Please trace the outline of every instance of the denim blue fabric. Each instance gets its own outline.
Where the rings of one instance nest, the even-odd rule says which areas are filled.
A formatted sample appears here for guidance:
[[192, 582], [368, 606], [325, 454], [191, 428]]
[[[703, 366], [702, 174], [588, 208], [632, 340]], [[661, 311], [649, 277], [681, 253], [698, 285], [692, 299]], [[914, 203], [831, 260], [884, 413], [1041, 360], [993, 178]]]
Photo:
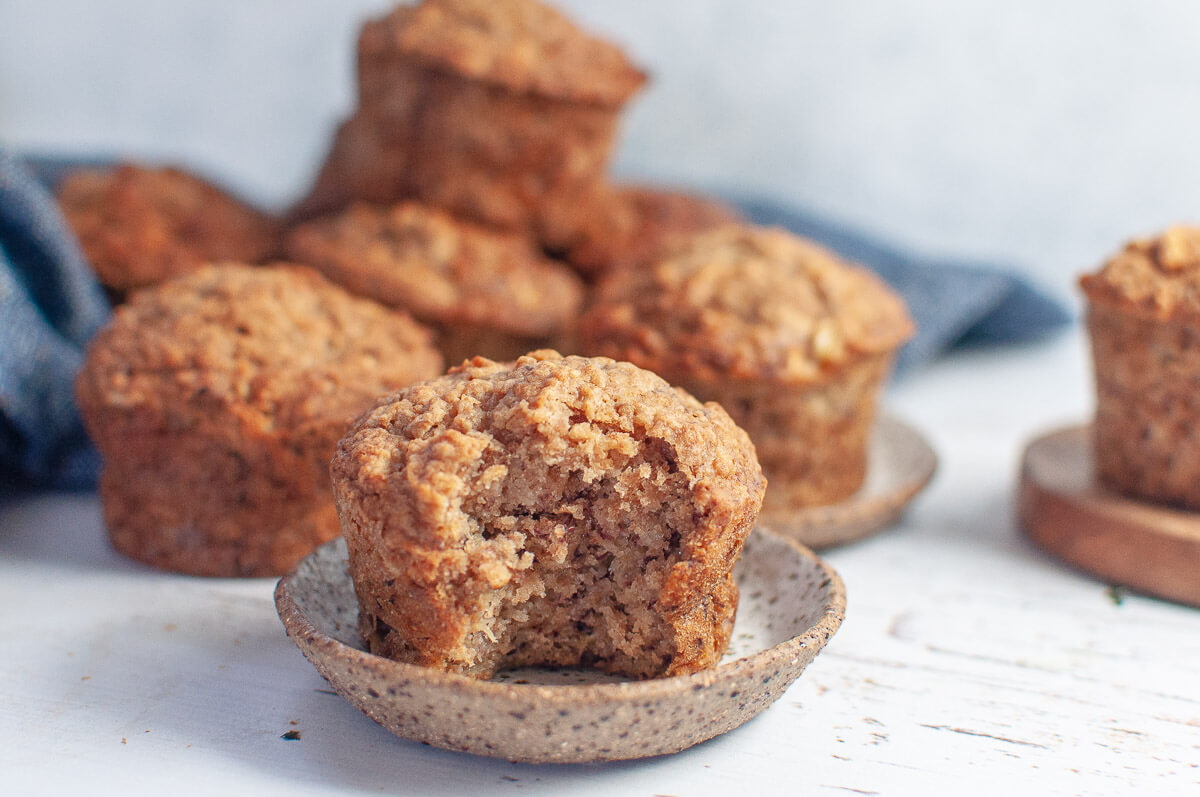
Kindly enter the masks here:
[[[48, 190], [68, 170], [85, 162], [50, 158], [20, 160], [0, 148], [0, 487], [86, 488], [95, 485], [100, 460], [83, 432], [73, 399], [73, 382], [85, 345], [110, 314], [107, 302]], [[1044, 336], [1072, 320], [1064, 307], [1003, 267], [931, 260], [910, 256], [857, 231], [842, 228], [807, 213], [754, 200], [737, 203], [753, 222], [782, 226], [823, 243], [847, 257], [873, 268], [905, 297], [920, 330], [899, 356], [898, 371], [906, 372], [965, 342], [1013, 343]]]
[[15, 156], [0, 147], [0, 485], [32, 484], [65, 489], [92, 486], [99, 469], [99, 458], [88, 443], [74, 404], [73, 380], [82, 358], [85, 345], [109, 316], [108, 304], [46, 186]]

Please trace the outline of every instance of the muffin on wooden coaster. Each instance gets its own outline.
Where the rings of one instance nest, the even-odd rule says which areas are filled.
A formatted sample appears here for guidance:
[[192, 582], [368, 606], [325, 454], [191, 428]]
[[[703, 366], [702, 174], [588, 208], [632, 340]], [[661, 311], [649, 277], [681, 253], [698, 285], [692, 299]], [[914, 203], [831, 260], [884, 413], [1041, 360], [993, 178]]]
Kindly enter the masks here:
[[410, 202], [386, 208], [357, 204], [338, 216], [320, 219], [295, 227], [287, 239], [289, 259], [312, 266], [353, 292], [405, 310], [439, 330], [439, 345], [450, 364], [477, 355], [509, 360], [535, 348], [560, 342], [576, 321], [583, 294], [582, 282], [564, 265], [544, 258], [526, 238], [514, 233], [502, 233], [457, 220], [438, 210]]
[[134, 293], [92, 343], [77, 382], [78, 401], [86, 426], [105, 460], [100, 489], [111, 542], [120, 552], [158, 568], [209, 576], [266, 576], [284, 573], [315, 546], [339, 534], [328, 473], [329, 459], [350, 422], [382, 393], [438, 373], [443, 365], [427, 330], [404, 315], [351, 296], [310, 270], [298, 267], [256, 267], [228, 264], [206, 267], [166, 283]]
[[158, 283], [213, 261], [230, 260], [251, 263], [261, 262], [277, 253], [278, 233], [276, 222], [202, 179], [177, 168], [148, 168], [127, 164], [111, 169], [84, 169], [69, 174], [58, 187], [58, 201], [101, 283], [118, 293]]
[[737, 211], [716, 199], [700, 195], [655, 187], [626, 185], [613, 187], [603, 199], [587, 209], [588, 217], [583, 223], [575, 224], [575, 237], [569, 241], [561, 256], [587, 277], [594, 278], [616, 269], [642, 266], [650, 262], [658, 252], [675, 239], [741, 220]]
[[1081, 277], [1080, 284], [1087, 297], [1087, 326], [1091, 340], [1097, 401], [1093, 430], [1094, 454], [1098, 477], [1107, 487], [1133, 496], [1200, 509], [1200, 405], [1196, 397], [1200, 374], [1200, 227], [1175, 226], [1156, 238], [1132, 241], [1097, 273]]
[[914, 331], [903, 301], [872, 273], [842, 261], [826, 249], [778, 229], [728, 225], [680, 241], [645, 268], [616, 272], [600, 284], [598, 301], [581, 321], [581, 350], [629, 361], [654, 371], [702, 399], [719, 402], [750, 435], [770, 484], [764, 504], [764, 514], [838, 501], [856, 492], [865, 477], [867, 444], [877, 398], [897, 349]]
[[716, 663], [728, 643], [738, 598], [731, 570], [757, 517], [765, 482], [748, 438], [718, 405], [703, 404], [632, 364], [539, 351], [504, 365], [480, 357], [440, 378], [412, 386], [383, 399], [342, 439], [332, 465], [334, 488], [360, 608], [360, 629], [371, 651], [395, 659], [486, 678], [503, 666], [586, 666], [639, 678], [689, 673]]
[[546, 208], [581, 202], [604, 177], [621, 105], [644, 83], [645, 75], [629, 63], [618, 47], [584, 33], [558, 12], [534, 0], [427, 0], [415, 6], [403, 6], [363, 26], [358, 45], [359, 106], [354, 117], [344, 124], [309, 197], [298, 205], [294, 215], [304, 217], [339, 209], [356, 198], [380, 203], [409, 197], [494, 226], [531, 230], [545, 242], [572, 232], [540, 223]]

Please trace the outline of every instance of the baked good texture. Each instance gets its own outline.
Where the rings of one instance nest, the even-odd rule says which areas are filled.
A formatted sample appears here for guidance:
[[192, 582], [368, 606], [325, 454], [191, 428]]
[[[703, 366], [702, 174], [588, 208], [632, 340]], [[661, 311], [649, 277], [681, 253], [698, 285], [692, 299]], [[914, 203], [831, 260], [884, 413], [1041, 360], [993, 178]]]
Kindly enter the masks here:
[[163, 284], [136, 292], [92, 343], [77, 382], [78, 403], [88, 430], [105, 460], [100, 489], [110, 540], [120, 552], [158, 568], [209, 576], [266, 576], [284, 573], [315, 546], [339, 534], [327, 468], [336, 444], [353, 419], [383, 393], [440, 372], [442, 363], [426, 329], [404, 315], [351, 296], [308, 269], [288, 266], [256, 267], [226, 264], [206, 267]]
[[150, 168], [127, 164], [110, 169], [84, 169], [70, 173], [57, 188], [60, 206], [102, 284], [119, 293], [157, 283], [194, 270], [209, 262], [229, 260], [256, 264], [277, 254], [280, 233], [274, 220], [199, 177], [176, 168]]
[[896, 351], [914, 330], [904, 302], [868, 270], [846, 263], [826, 249], [781, 230], [730, 224], [680, 240], [647, 267], [615, 271], [600, 284], [596, 303], [581, 321], [581, 350], [631, 362], [654, 371], [702, 399], [719, 402], [750, 435], [770, 484], [764, 504], [764, 515], [810, 505], [835, 502], [856, 492], [866, 473], [866, 446], [878, 395]]
[[1094, 454], [1098, 478], [1108, 487], [1132, 496], [1200, 510], [1200, 401], [1195, 388], [1200, 379], [1200, 227], [1175, 226], [1155, 238], [1132, 241], [1097, 272], [1079, 280], [1088, 300], [1087, 325], [1091, 341], [1097, 402], [1093, 426]]
[[567, 222], [583, 223], [571, 216], [546, 222], [548, 209], [583, 203], [602, 180], [612, 145], [619, 108], [646, 79], [615, 46], [582, 32], [558, 12], [534, 0], [427, 0], [415, 6], [403, 6], [363, 26], [358, 45], [359, 108], [339, 131], [310, 194], [292, 214], [299, 219], [336, 210], [357, 199], [379, 203], [411, 198], [493, 226], [529, 230], [544, 243], [572, 234]]
[[717, 663], [728, 642], [738, 599], [731, 569], [758, 514], [765, 482], [748, 438], [718, 405], [702, 404], [650, 373], [626, 363], [540, 351], [503, 365], [479, 357], [445, 376], [401, 390], [365, 414], [340, 444], [332, 466], [334, 487], [360, 609], [360, 629], [371, 651], [396, 659], [484, 677], [505, 666], [588, 666], [639, 678], [683, 674]]
[[529, 240], [515, 233], [503, 233], [458, 220], [437, 209], [408, 202], [382, 208], [359, 203], [336, 216], [314, 220], [292, 229], [286, 242], [289, 259], [312, 266], [352, 292], [404, 310], [438, 330], [440, 347], [450, 364], [478, 354], [495, 359], [513, 359], [527, 351], [558, 343], [576, 321], [584, 293], [581, 281], [566, 265], [544, 258]]
[[[585, 276], [593, 279], [619, 268], [635, 268], [650, 263], [659, 252], [680, 238], [741, 220], [737, 211], [717, 199], [697, 194], [647, 186], [613, 186], [587, 207], [585, 220], [573, 224], [574, 238], [567, 241], [562, 256]], [[579, 213], [576, 207], [569, 212]]]

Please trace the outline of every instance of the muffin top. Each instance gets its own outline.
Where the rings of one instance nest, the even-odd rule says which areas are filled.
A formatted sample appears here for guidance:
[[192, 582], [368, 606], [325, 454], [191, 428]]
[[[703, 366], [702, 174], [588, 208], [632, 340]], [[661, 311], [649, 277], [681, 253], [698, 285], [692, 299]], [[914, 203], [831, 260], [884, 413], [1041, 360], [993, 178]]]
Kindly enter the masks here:
[[589, 274], [645, 264], [677, 237], [686, 236], [729, 223], [741, 221], [737, 211], [716, 199], [699, 195], [647, 186], [616, 186], [582, 226], [582, 233], [566, 254], [566, 259], [582, 271]]
[[811, 383], [859, 357], [893, 351], [912, 335], [914, 327], [903, 301], [867, 269], [845, 263], [827, 249], [780, 229], [727, 225], [680, 240], [646, 268], [614, 272], [600, 285], [598, 301], [580, 323], [584, 345], [591, 351], [634, 362], [674, 380], [762, 380], [799, 385]]
[[478, 357], [433, 380], [409, 386], [381, 399], [375, 408], [363, 414], [341, 442], [332, 466], [335, 484], [398, 511], [402, 501], [413, 517], [395, 527], [405, 533], [425, 535], [431, 526], [457, 537], [471, 530], [458, 513], [474, 516], [558, 502], [588, 504], [589, 486], [631, 468], [630, 488], [654, 489], [636, 464], [648, 446], [669, 463], [669, 472], [683, 474], [696, 503], [693, 511], [711, 520], [714, 530], [757, 511], [766, 485], [749, 438], [717, 403], [704, 404], [647, 370], [601, 357], [564, 356], [544, 349], [519, 358], [515, 363], [498, 363]]
[[401, 6], [364, 26], [359, 39], [359, 59], [396, 53], [430, 66], [505, 88], [510, 91], [603, 106], [619, 106], [643, 84], [647, 76], [631, 64], [617, 46], [584, 33], [559, 12], [535, 0], [426, 0], [415, 6]]
[[81, 404], [154, 413], [158, 417], [180, 417], [177, 405], [212, 404], [251, 420], [256, 429], [282, 433], [315, 420], [355, 416], [378, 395], [440, 372], [443, 362], [431, 343], [431, 333], [405, 315], [352, 296], [310, 270], [294, 266], [253, 267], [236, 264], [211, 265], [174, 280], [135, 293], [129, 302], [117, 309], [109, 326], [94, 339], [78, 383]]
[[441, 325], [464, 323], [489, 327], [520, 335], [538, 336], [550, 334], [566, 326], [577, 314], [584, 293], [581, 282], [565, 265], [546, 259], [520, 234], [499, 232], [458, 220], [442, 211], [413, 203], [403, 203], [386, 208], [357, 204], [337, 216], [318, 219], [296, 227], [288, 236], [287, 249], [290, 259], [318, 268], [329, 278], [353, 292], [404, 309], [423, 321]]
[[176, 168], [146, 168], [126, 164], [113, 169], [89, 169], [73, 172], [64, 179], [58, 190], [59, 204], [102, 284], [120, 291], [143, 287], [195, 269], [210, 261], [229, 260], [256, 263], [275, 254], [277, 243], [277, 227], [271, 219], [200, 178]]
[[1170, 227], [1158, 237], [1134, 240], [1105, 264], [1099, 272], [1081, 277], [1080, 284], [1091, 303], [1107, 305], [1162, 320], [1200, 320], [1200, 227], [1179, 225]]

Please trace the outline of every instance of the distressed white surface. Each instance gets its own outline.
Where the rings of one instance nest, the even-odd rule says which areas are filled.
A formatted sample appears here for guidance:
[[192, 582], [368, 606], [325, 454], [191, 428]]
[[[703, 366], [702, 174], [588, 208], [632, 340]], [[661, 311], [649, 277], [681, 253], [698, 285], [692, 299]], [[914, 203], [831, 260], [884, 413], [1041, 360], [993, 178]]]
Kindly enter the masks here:
[[[394, 739], [333, 694], [284, 635], [271, 603], [272, 582], [207, 580], [153, 573], [107, 550], [96, 501], [89, 496], [35, 498], [0, 507], [0, 765], [7, 794], [156, 792], [286, 794], [389, 792], [420, 794], [632, 794], [715, 795], [767, 793], [1008, 794], [1194, 793], [1200, 779], [1200, 694], [1195, 675], [1200, 655], [1200, 611], [1134, 596], [1114, 605], [1103, 585], [1067, 571], [1040, 555], [1016, 534], [1010, 512], [1020, 444], [1047, 427], [1083, 419], [1091, 407], [1083, 347], [1077, 333], [1031, 348], [956, 356], [896, 387], [888, 402], [891, 411], [926, 431], [941, 455], [941, 472], [899, 528], [827, 555], [847, 583], [850, 609], [842, 630], [783, 699], [745, 727], [676, 756], [617, 765], [534, 767], [458, 755]], [[298, 742], [278, 738], [292, 728], [302, 732]]]
[[[1093, 265], [1125, 238], [1187, 219], [1200, 221], [1200, 46], [1200, 4], [1190, 0], [1012, 2], [1008, 0], [861, 0], [843, 4], [814, 0], [561, 0], [570, 13], [621, 42], [657, 79], [629, 111], [616, 165], [622, 173], [753, 194], [806, 206], [923, 251], [1009, 260], [1036, 273], [1065, 295], [1074, 274]], [[10, 0], [0, 3], [0, 141], [26, 149], [113, 153], [180, 160], [238, 184], [255, 197], [278, 205], [302, 191], [316, 168], [332, 124], [351, 104], [351, 49], [358, 20], [387, 6], [386, 0]]]
[[[1048, 426], [1085, 419], [1090, 408], [1084, 350], [1076, 333], [1048, 346], [955, 357], [897, 387], [888, 407], [929, 434], [941, 456], [941, 472], [899, 528], [828, 556], [848, 585], [850, 606], [845, 626], [785, 698], [743, 729], [673, 757], [608, 766], [528, 767], [447, 753], [394, 739], [334, 695], [283, 634], [271, 602], [272, 582], [204, 580], [153, 573], [108, 551], [94, 497], [42, 497], [0, 505], [0, 792], [329, 794], [341, 792], [650, 794], [837, 793], [1192, 793], [1200, 783], [1200, 612], [1134, 596], [1115, 606], [1101, 585], [1051, 563], [1019, 538], [1010, 517], [1020, 444]], [[573, 12], [622, 41], [658, 79], [629, 112], [617, 164], [619, 172], [762, 195], [806, 205], [921, 250], [1017, 261], [1066, 295], [1071, 279], [1127, 236], [1200, 214], [1200, 47], [1200, 4], [1179, 0], [1126, 4], [1063, 0], [1048, 3], [767, 0], [566, 0]], [[172, 0], [14, 2], [0, 2], [0, 142], [26, 150], [118, 153], [191, 163], [277, 206], [304, 188], [323, 150], [328, 129], [350, 103], [350, 48], [358, 18], [388, 5], [384, 0]]]

